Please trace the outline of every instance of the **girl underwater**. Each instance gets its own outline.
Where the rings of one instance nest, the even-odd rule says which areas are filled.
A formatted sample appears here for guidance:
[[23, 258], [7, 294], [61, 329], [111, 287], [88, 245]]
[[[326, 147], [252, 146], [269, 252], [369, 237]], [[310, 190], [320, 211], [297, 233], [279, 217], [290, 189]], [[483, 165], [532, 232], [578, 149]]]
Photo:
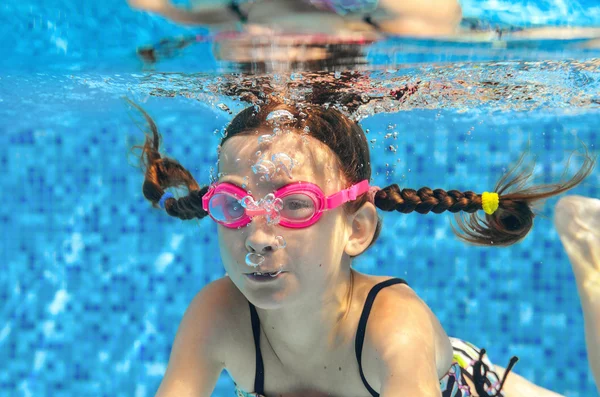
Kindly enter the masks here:
[[[237, 396], [475, 396], [558, 396], [510, 372], [517, 359], [512, 358], [506, 370], [494, 366], [480, 349], [461, 339], [449, 338], [430, 309], [402, 279], [363, 274], [352, 269], [352, 260], [375, 243], [382, 226], [376, 209], [406, 213], [468, 212], [468, 220], [457, 217], [459, 230], [453, 229], [460, 240], [477, 245], [509, 246], [523, 239], [533, 227], [532, 204], [569, 190], [588, 177], [596, 161], [586, 154], [582, 168], [567, 182], [524, 188], [531, 174], [512, 175], [516, 167], [501, 178], [491, 193], [423, 188], [416, 190], [391, 185], [383, 188], [369, 186], [371, 172], [368, 142], [360, 126], [333, 107], [284, 103], [273, 98], [260, 106], [251, 106], [240, 112], [229, 124], [219, 147], [218, 180], [208, 186], [200, 186], [179, 161], [159, 155], [160, 138], [156, 124], [140, 107], [132, 103], [146, 118], [150, 133], [141, 149], [145, 175], [142, 192], [155, 208], [164, 208], [169, 215], [183, 219], [211, 217], [217, 224], [220, 253], [227, 275], [206, 285], [191, 302], [181, 322], [172, 349], [168, 367], [156, 396], [210, 396], [223, 368], [234, 378]], [[176, 199], [166, 188], [185, 186], [190, 194]], [[483, 218], [476, 214], [484, 209]]]

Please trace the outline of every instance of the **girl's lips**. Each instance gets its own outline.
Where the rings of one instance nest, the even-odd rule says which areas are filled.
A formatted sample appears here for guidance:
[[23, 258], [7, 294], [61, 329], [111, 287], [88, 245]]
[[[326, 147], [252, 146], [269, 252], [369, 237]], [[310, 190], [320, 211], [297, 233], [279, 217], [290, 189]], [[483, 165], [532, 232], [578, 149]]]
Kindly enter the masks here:
[[260, 284], [265, 283], [277, 281], [285, 276], [286, 272], [282, 272], [275, 275], [264, 274], [260, 276], [252, 274], [253, 273], [247, 274], [246, 275], [247, 279], [254, 283]]
[[[244, 273], [247, 275], [251, 275], [255, 273], [260, 273], [264, 274], [271, 273], [275, 273], [279, 271], [279, 268], [278, 270], [270, 271], [259, 271]], [[281, 273], [285, 273], [288, 271], [281, 271]]]

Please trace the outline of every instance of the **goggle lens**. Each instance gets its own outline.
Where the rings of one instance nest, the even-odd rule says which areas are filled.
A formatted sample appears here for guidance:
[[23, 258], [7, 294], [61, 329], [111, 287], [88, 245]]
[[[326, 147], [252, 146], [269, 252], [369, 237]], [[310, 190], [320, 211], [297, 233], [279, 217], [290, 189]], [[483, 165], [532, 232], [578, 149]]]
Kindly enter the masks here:
[[316, 209], [315, 200], [306, 194], [300, 193], [294, 193], [281, 198], [283, 202], [283, 207], [280, 213], [281, 217], [292, 222], [304, 222], [310, 219], [314, 216]]
[[235, 196], [225, 193], [217, 193], [209, 200], [209, 212], [214, 219], [225, 224], [232, 223], [241, 219], [245, 214], [245, 210]]

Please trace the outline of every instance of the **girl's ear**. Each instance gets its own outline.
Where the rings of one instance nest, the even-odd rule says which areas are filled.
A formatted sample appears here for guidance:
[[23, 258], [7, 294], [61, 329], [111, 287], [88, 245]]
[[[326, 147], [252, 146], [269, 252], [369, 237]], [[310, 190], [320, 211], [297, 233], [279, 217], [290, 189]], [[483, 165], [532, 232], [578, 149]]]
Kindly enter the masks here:
[[346, 254], [353, 257], [359, 255], [367, 249], [372, 241], [377, 227], [378, 219], [376, 208], [371, 202], [366, 202], [358, 211], [351, 215], [349, 220], [352, 227], [351, 233], [347, 240], [346, 245], [344, 250]]

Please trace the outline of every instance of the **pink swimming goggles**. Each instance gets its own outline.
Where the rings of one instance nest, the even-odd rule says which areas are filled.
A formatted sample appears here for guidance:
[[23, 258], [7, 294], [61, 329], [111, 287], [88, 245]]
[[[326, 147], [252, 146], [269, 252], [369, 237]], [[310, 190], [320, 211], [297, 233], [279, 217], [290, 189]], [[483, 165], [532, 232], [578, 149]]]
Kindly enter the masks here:
[[333, 209], [347, 202], [355, 200], [360, 195], [369, 191], [369, 185], [368, 180], [364, 180], [352, 186], [327, 197], [317, 185], [307, 182], [295, 182], [284, 186], [266, 196], [258, 202], [245, 190], [238, 186], [227, 182], [218, 183], [211, 186], [209, 190], [202, 198], [203, 208], [214, 221], [228, 228], [237, 228], [245, 226], [250, 223], [253, 217], [263, 215], [267, 216], [269, 223], [273, 222], [288, 228], [306, 228], [317, 222], [326, 210]]

